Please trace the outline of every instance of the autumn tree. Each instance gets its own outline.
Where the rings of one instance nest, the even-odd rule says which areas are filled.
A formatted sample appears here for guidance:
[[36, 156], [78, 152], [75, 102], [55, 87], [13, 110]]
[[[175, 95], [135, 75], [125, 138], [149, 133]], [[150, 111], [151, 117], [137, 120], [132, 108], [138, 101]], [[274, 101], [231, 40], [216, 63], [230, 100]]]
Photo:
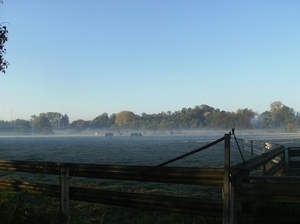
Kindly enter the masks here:
[[133, 112], [129, 111], [123, 111], [119, 112], [116, 116], [116, 118], [115, 123], [119, 126], [124, 126], [128, 127], [129, 124], [133, 121], [134, 121], [135, 118], [135, 114]]

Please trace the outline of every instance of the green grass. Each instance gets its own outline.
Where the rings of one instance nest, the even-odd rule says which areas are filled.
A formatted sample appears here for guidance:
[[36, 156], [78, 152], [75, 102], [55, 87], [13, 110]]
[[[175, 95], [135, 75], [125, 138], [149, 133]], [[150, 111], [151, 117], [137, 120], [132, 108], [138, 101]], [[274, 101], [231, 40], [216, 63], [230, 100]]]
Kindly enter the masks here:
[[49, 223], [54, 224], [65, 223], [64, 219], [61, 216], [59, 210], [59, 201], [54, 199], [43, 197], [37, 197], [23, 192], [17, 193], [2, 191], [0, 194], [0, 211], [1, 223], [13, 224], [17, 223], [24, 224], [32, 224]]
[[4, 224], [55, 224], [90, 224], [95, 223], [110, 224], [114, 224], [118, 223], [123, 224], [157, 224], [161, 223], [168, 224], [207, 224], [222, 223], [222, 220], [214, 218], [206, 218], [198, 216], [186, 215], [174, 213], [167, 213], [155, 211], [151, 211], [114, 206], [110, 206], [94, 203], [90, 203], [74, 201], [70, 202], [70, 215], [69, 219], [65, 219], [61, 214], [59, 200], [55, 198], [52, 198], [32, 195], [25, 192], [18, 193], [2, 191], [0, 194], [0, 222]]

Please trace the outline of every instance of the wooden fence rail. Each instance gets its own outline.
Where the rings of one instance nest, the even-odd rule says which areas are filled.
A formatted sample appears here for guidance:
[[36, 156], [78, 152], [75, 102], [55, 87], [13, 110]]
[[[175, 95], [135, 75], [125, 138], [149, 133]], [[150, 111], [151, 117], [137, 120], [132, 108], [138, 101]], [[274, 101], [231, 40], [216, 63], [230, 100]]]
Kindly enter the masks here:
[[[285, 165], [285, 159], [284, 161], [285, 155], [285, 147], [281, 146], [267, 152], [263, 153], [260, 155], [250, 159], [242, 163], [232, 166], [231, 169], [241, 169], [246, 170], [250, 173], [260, 167], [263, 167], [263, 174], [268, 175], [273, 175]], [[276, 165], [276, 163], [268, 170], [267, 171], [266, 164], [271, 161], [275, 158], [279, 156], [280, 154], [282, 158]]]
[[289, 147], [287, 148], [288, 152], [288, 161], [290, 171], [292, 169], [300, 169], [300, 147]]
[[[69, 183], [65, 183], [64, 181], [60, 181], [60, 185], [44, 184], [20, 181], [0, 179], [0, 189], [14, 191], [26, 191], [30, 193], [43, 195], [53, 197], [61, 198], [61, 209], [65, 216], [69, 216], [68, 204], [68, 200], [76, 200], [121, 206], [151, 209], [189, 214], [193, 214], [217, 217], [222, 217], [223, 201], [221, 200], [181, 197], [153, 195], [105, 190], [83, 188], [77, 187], [69, 187]], [[68, 179], [61, 171], [68, 171], [68, 176], [77, 177], [83, 177], [109, 179], [137, 181], [156, 182], [195, 185], [223, 186], [224, 169], [220, 168], [205, 168], [183, 167], [162, 167], [152, 170], [153, 166], [131, 166], [109, 165], [66, 163], [41, 162], [23, 161], [14, 161], [0, 160], [0, 170], [35, 173], [60, 175], [61, 179]], [[150, 170], [150, 172], [140, 172], [144, 170]]]
[[[60, 175], [61, 169], [64, 168], [69, 168], [69, 175], [75, 177], [83, 177], [94, 178], [123, 180], [138, 181], [153, 182], [174, 183], [181, 184], [222, 186], [223, 182], [224, 168], [209, 168], [187, 167], [161, 167], [158, 169], [150, 169], [155, 166], [134, 166], [112, 165], [87, 164], [69, 163], [64, 163], [21, 161], [0, 160], [0, 170], [7, 171], [13, 171], [31, 173], [45, 174]], [[142, 173], [143, 170], [151, 170], [151, 172]]]

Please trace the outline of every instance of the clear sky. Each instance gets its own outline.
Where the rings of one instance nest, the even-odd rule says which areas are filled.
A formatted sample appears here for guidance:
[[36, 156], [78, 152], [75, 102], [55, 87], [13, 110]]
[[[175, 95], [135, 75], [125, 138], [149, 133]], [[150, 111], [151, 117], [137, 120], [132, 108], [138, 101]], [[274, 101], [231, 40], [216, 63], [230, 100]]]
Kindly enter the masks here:
[[37, 115], [42, 112], [58, 112], [69, 115], [71, 121], [79, 119], [91, 120], [104, 112], [111, 114], [126, 110], [139, 114], [144, 112], [148, 114], [180, 110], [184, 107], [189, 108], [204, 104], [227, 111], [234, 111], [247, 108], [259, 113], [269, 110], [271, 102], [278, 101], [300, 113], [300, 1], [296, 0], [211, 1], [197, 0], [190, 1], [168, 0], [127, 0], [121, 1], [108, 0], [5, 0], [0, 6], [0, 22], [8, 22], [9, 40], [6, 44], [7, 53], [4, 57], [11, 63], [5, 74], [0, 74], [0, 120], [21, 119], [29, 120], [31, 115]]

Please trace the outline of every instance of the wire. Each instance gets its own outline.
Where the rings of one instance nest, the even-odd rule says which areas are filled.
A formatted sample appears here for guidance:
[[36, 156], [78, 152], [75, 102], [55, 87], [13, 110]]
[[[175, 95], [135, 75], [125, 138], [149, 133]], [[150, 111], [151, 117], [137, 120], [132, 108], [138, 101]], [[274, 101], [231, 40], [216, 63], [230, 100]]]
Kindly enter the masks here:
[[245, 162], [245, 160], [242, 154], [239, 144], [234, 131], [234, 128], [232, 128], [232, 133], [234, 137], [235, 141], [239, 151], [243, 161], [244, 164]]

